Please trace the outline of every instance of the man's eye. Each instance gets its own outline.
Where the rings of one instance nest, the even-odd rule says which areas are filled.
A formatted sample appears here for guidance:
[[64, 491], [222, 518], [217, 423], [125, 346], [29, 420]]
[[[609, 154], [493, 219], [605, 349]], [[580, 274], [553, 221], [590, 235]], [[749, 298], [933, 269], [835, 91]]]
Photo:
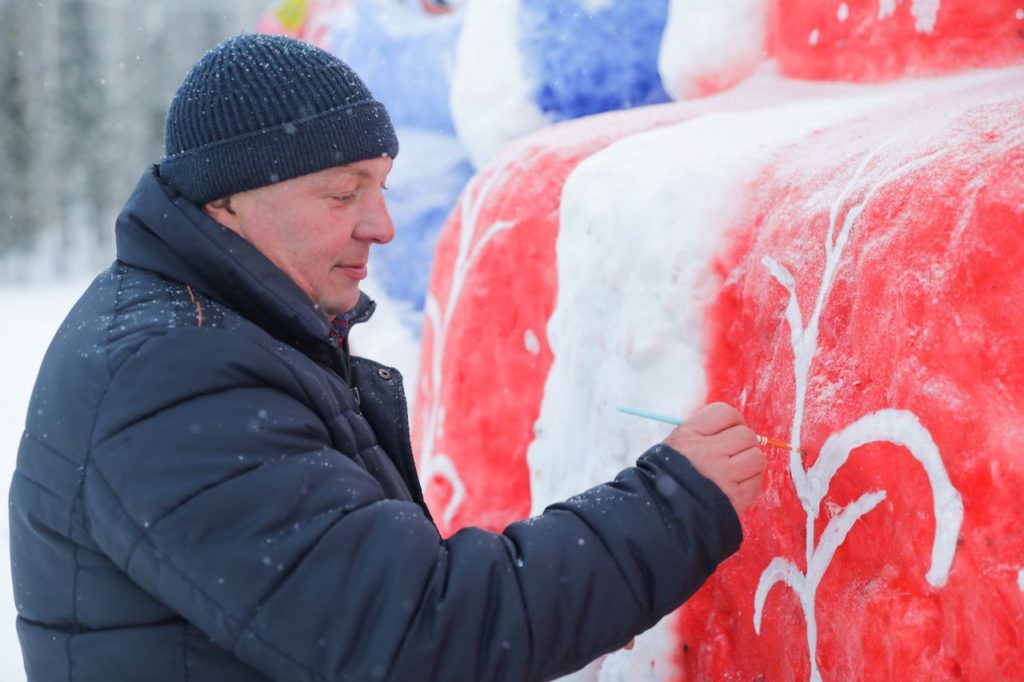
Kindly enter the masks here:
[[356, 198], [356, 193], [350, 193], [349, 194], [337, 195], [333, 195], [329, 198], [337, 202], [344, 203], [348, 203], [352, 201]]

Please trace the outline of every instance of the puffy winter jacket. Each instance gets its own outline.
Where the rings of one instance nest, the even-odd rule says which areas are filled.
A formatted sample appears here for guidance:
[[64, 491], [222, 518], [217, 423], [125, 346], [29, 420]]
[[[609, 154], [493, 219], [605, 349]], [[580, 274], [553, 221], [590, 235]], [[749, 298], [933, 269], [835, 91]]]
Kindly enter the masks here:
[[404, 393], [398, 372], [340, 351], [329, 323], [295, 284], [245, 241], [178, 195], [153, 168], [144, 175], [117, 222], [117, 261], [94, 281], [70, 313], [47, 352], [34, 392], [11, 489], [11, 550], [21, 646], [29, 680], [95, 681], [368, 680], [541, 680], [564, 674], [621, 645], [682, 603], [741, 542], [739, 521], [724, 494], [666, 446], [655, 446], [616, 478], [497, 534], [468, 528], [447, 539], [440, 537], [423, 505], [410, 450]]

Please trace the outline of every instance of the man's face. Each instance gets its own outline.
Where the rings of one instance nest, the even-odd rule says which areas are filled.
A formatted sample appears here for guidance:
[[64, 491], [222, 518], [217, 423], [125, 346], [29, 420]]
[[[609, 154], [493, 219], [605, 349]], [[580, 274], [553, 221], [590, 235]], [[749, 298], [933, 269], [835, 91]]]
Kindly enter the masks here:
[[206, 205], [203, 209], [215, 219], [250, 242], [286, 274], [331, 317], [351, 309], [358, 302], [360, 281], [366, 277], [370, 245], [387, 243], [394, 237], [394, 225], [386, 208], [383, 194], [384, 184], [392, 165], [390, 157], [379, 157], [321, 171], [238, 194]]

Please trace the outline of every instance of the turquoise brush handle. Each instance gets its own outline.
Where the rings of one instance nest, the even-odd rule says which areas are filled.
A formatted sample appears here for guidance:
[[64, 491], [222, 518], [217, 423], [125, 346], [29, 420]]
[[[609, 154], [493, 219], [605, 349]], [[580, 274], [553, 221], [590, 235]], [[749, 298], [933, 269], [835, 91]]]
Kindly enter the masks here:
[[651, 412], [623, 406], [618, 406], [617, 410], [623, 413], [648, 419], [675, 425], [679, 425], [683, 423], [682, 419], [675, 417]]

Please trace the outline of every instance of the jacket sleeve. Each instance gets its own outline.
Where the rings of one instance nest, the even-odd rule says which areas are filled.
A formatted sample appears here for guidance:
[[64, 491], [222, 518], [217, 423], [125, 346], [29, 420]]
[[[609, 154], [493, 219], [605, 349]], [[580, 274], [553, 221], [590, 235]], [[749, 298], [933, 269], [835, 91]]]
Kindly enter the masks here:
[[268, 676], [292, 680], [542, 680], [564, 674], [619, 646], [681, 604], [741, 542], [739, 520], [722, 492], [666, 446], [655, 446], [610, 483], [593, 488], [497, 534], [469, 528], [444, 541], [416, 504], [386, 499], [377, 481], [358, 465], [359, 454], [333, 450], [324, 421], [309, 408], [308, 390], [278, 354], [228, 331], [184, 330], [148, 341], [115, 371], [97, 418], [85, 475], [84, 503], [94, 540], [136, 583], [203, 630], [221, 646]]

